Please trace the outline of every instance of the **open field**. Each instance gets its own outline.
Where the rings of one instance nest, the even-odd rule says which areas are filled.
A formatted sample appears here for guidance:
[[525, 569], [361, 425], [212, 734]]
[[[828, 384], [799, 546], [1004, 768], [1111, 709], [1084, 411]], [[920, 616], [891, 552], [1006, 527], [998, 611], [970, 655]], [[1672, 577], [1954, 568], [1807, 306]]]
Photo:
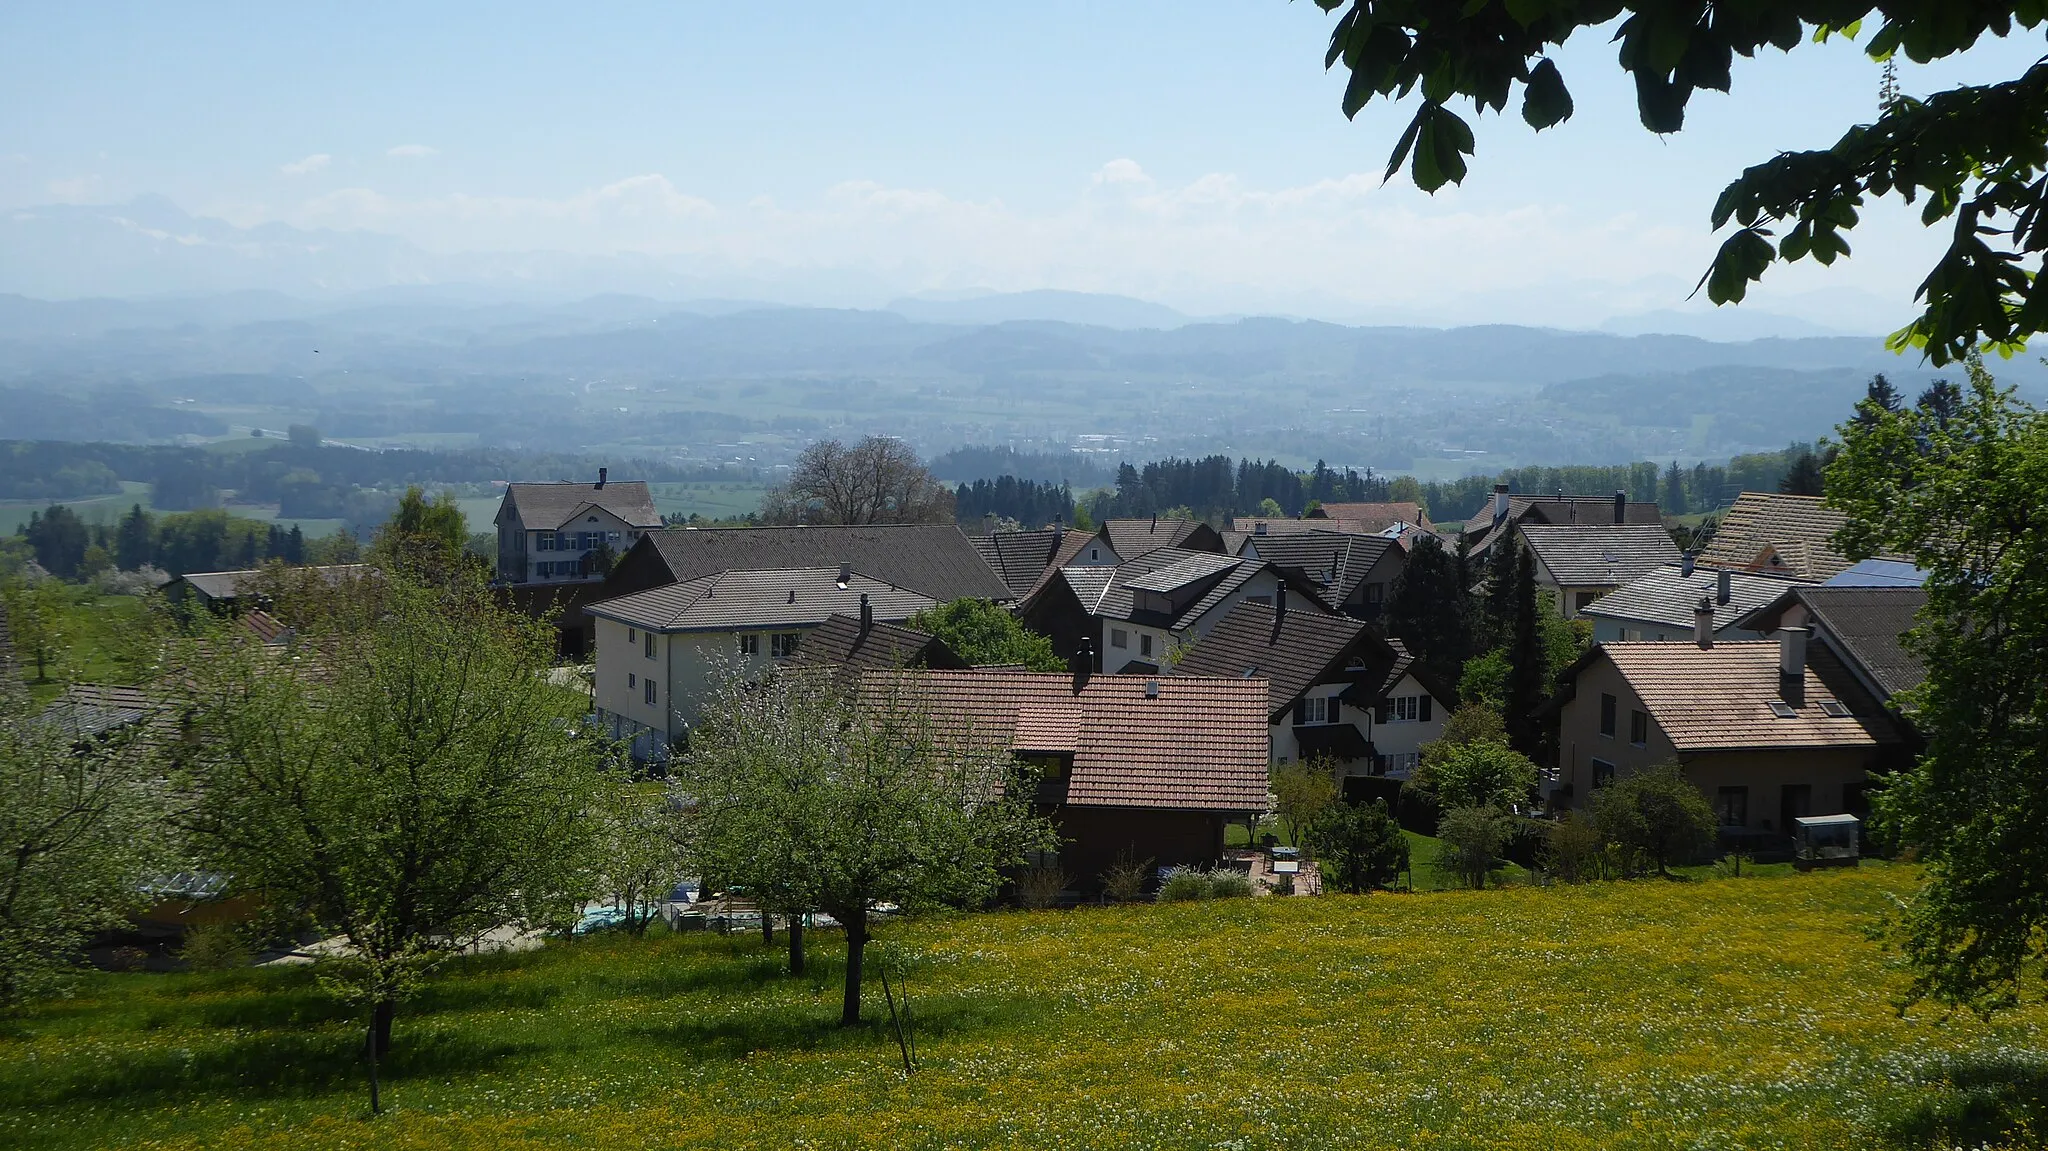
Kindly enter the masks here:
[[149, 649], [143, 637], [145, 605], [142, 596], [102, 595], [83, 587], [66, 587], [68, 603], [58, 623], [58, 654], [47, 664], [47, 680], [37, 682], [36, 667], [29, 651], [18, 651], [33, 702], [41, 706], [61, 695], [66, 685], [73, 682], [133, 685], [142, 681]]
[[399, 1015], [384, 1118], [366, 1119], [357, 1022], [319, 993], [305, 970], [89, 977], [77, 995], [0, 1025], [0, 1143], [16, 1147], [818, 1147], [1813, 1147], [2032, 1146], [2048, 1115], [2047, 1010], [2033, 1006], [1989, 1022], [1892, 1009], [1903, 980], [1861, 929], [1915, 880], [1911, 868], [1874, 865], [1854, 872], [1687, 883], [1661, 881], [1430, 895], [1278, 899], [953, 917], [887, 926], [876, 951], [911, 976], [922, 1070], [905, 1080], [877, 992], [862, 1030], [834, 1028], [840, 970], [830, 933], [816, 933], [812, 974], [792, 980], [756, 938], [703, 935], [597, 940], [465, 961]]

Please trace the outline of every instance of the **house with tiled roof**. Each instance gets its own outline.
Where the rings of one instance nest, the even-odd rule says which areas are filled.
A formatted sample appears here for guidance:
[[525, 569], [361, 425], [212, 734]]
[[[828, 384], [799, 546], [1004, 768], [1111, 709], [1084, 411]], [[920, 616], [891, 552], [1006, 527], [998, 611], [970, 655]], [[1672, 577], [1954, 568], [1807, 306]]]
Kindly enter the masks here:
[[1778, 641], [1624, 642], [1596, 645], [1560, 679], [1560, 692], [1545, 706], [1559, 716], [1557, 807], [1584, 807], [1598, 788], [1651, 766], [1675, 761], [1715, 808], [1725, 836], [1784, 847], [1795, 817], [1865, 811], [1864, 792], [1870, 777], [1900, 763], [1901, 733], [1893, 719], [1824, 644], [1810, 644], [1807, 628], [1781, 628]]
[[777, 661], [796, 657], [807, 633], [839, 614], [897, 624], [937, 604], [937, 599], [841, 566], [837, 568], [748, 569], [717, 572], [591, 604], [584, 609], [596, 622], [594, 705], [599, 720], [613, 738], [630, 742], [636, 759], [662, 759], [701, 714], [705, 701], [728, 678], [759, 676]]
[[1082, 891], [1098, 888], [1102, 874], [1121, 859], [1160, 867], [1213, 865], [1222, 855], [1226, 825], [1254, 819], [1267, 808], [1267, 682], [1262, 679], [1149, 678], [1092, 675], [1084, 669], [1074, 675], [1003, 671], [878, 671], [862, 674], [859, 689], [865, 698], [918, 707], [929, 715], [938, 738], [1001, 750], [1036, 768], [1042, 777], [1036, 796], [1040, 810], [1056, 825], [1062, 842], [1055, 857], [1044, 862], [1062, 869]]
[[[1739, 622], [1751, 611], [1778, 598], [1799, 582], [1784, 575], [1697, 567], [1688, 555], [1675, 564], [1663, 564], [1595, 600], [1579, 614], [1593, 624], [1593, 640], [1597, 643], [1627, 640], [1681, 640], [1693, 638], [1702, 622], [1716, 640], [1761, 639], [1766, 635]], [[1703, 604], [1707, 610], [1704, 620], [1699, 612]]]
[[[164, 593], [171, 602], [203, 607], [222, 615], [238, 612], [250, 606], [242, 601], [259, 591], [265, 571], [261, 569], [242, 569], [226, 571], [185, 573], [164, 584]], [[374, 570], [364, 563], [292, 567], [291, 573], [315, 575], [333, 587], [368, 576]]]
[[1062, 566], [1115, 566], [1123, 560], [1100, 531], [1089, 532], [1056, 527], [1032, 531], [993, 532], [968, 536], [969, 541], [1020, 601], [1035, 592]]
[[1473, 557], [1482, 557], [1498, 542], [1514, 537], [1515, 529], [1523, 525], [1582, 526], [1633, 524], [1639, 525], [1662, 524], [1662, 514], [1656, 502], [1628, 501], [1626, 493], [1618, 490], [1610, 497], [1562, 494], [1543, 496], [1511, 493], [1507, 484], [1496, 484], [1490, 503], [1463, 525], [1462, 536]]
[[1666, 564], [1679, 565], [1682, 555], [1662, 524], [1616, 523], [1580, 526], [1521, 523], [1515, 530], [1534, 558], [1535, 582], [1554, 593], [1558, 610], [1567, 619], [1574, 618], [1600, 598]]
[[1371, 777], [1403, 779], [1417, 766], [1422, 745], [1438, 737], [1455, 700], [1448, 688], [1435, 682], [1398, 640], [1383, 639], [1362, 620], [1318, 611], [1291, 610], [1284, 585], [1272, 606], [1240, 602], [1174, 666], [1173, 675], [1269, 681], [1267, 758], [1276, 765], [1317, 757], [1336, 763], [1349, 793], [1361, 793]]
[[1254, 534], [1236, 554], [1245, 557], [1263, 560], [1297, 575], [1319, 589], [1318, 599], [1325, 609], [1369, 620], [1379, 618], [1391, 596], [1393, 585], [1406, 567], [1407, 551], [1392, 537], [1319, 530], [1268, 535]]
[[803, 635], [793, 663], [846, 669], [869, 670], [916, 668], [963, 670], [971, 666], [936, 635], [902, 624], [876, 620], [871, 607], [857, 614], [835, 614]]
[[1890, 709], [1894, 695], [1919, 685], [1926, 678], [1924, 662], [1905, 643], [1904, 635], [1916, 625], [1918, 614], [1928, 600], [1922, 586], [1795, 585], [1745, 615], [1738, 626], [1774, 637], [1790, 626], [1811, 629], [1813, 642], [1824, 647], [1854, 675], [1865, 690]]
[[726, 571], [833, 568], [845, 564], [870, 577], [945, 602], [964, 597], [1003, 603], [1014, 602], [1015, 594], [959, 528], [954, 524], [844, 525], [709, 528], [670, 528], [647, 533], [626, 553], [603, 583], [605, 600]]
[[604, 550], [616, 557], [632, 547], [646, 533], [661, 528], [663, 522], [645, 481], [609, 481], [608, 469], [600, 468], [596, 483], [547, 483], [517, 482], [507, 484], [494, 522], [497, 530], [496, 579], [504, 584], [541, 584], [599, 580], [606, 574], [593, 559]]
[[1848, 568], [1851, 562], [1833, 547], [1832, 536], [1846, 524], [1846, 516], [1817, 497], [1745, 491], [1722, 516], [1700, 559], [1702, 565], [1754, 571], [1770, 571], [1823, 582]]
[[1294, 574], [1257, 559], [1175, 548], [1160, 548], [1112, 567], [1072, 564], [1062, 569], [1017, 610], [1026, 627], [1052, 638], [1055, 650], [1065, 657], [1083, 649], [1091, 653], [1094, 669], [1119, 674], [1157, 674], [1177, 647], [1200, 638], [1238, 602], [1272, 602], [1281, 584], [1290, 584], [1306, 604], [1316, 602], [1320, 590]]
[[1155, 516], [1148, 518], [1115, 518], [1104, 520], [1100, 530], [1103, 539], [1125, 560], [1134, 560], [1162, 547], [1222, 554], [1224, 548], [1221, 534], [1200, 520], [1164, 519]]
[[1409, 529], [1434, 530], [1434, 526], [1420, 503], [1409, 501], [1385, 502], [1338, 502], [1324, 503], [1305, 513], [1304, 520], [1311, 522], [1322, 520], [1335, 529], [1358, 534], [1375, 535], [1391, 531], [1397, 536]]

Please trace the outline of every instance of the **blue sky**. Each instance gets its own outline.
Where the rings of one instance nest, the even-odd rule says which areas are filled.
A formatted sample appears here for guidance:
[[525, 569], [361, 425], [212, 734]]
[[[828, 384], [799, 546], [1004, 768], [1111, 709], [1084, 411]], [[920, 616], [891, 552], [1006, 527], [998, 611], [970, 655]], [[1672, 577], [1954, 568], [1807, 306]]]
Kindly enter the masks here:
[[[1706, 211], [1729, 177], [1778, 149], [1820, 146], [1873, 112], [1879, 68], [1845, 43], [1737, 63], [1735, 96], [1697, 98], [1686, 131], [1662, 140], [1643, 131], [1604, 36], [1582, 36], [1559, 56], [1579, 114], [1540, 136], [1514, 118], [1481, 121], [1475, 170], [1464, 187], [1431, 196], [1377, 178], [1407, 111], [1376, 108], [1347, 123], [1320, 59], [1332, 19], [1304, 0], [990, 4], [303, 5], [17, 4], [0, 8], [0, 208], [164, 194], [197, 215], [394, 233], [433, 251], [630, 252], [799, 282], [855, 270], [879, 291], [1056, 288], [1128, 292], [1192, 309], [1596, 322], [1603, 315], [1679, 306], [1713, 248]], [[1773, 273], [1764, 306], [1829, 322], [1876, 308], [1869, 329], [1897, 326], [1934, 246], [1901, 212], [1877, 212], [1846, 267]], [[1909, 92], [2013, 75], [2045, 50], [2039, 33], [1901, 76]]]

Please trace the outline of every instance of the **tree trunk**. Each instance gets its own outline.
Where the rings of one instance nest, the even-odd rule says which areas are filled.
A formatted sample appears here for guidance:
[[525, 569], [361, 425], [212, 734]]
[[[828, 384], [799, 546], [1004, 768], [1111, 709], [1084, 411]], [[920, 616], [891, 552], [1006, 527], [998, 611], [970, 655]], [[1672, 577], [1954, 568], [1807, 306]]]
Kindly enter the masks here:
[[865, 944], [868, 940], [866, 907], [862, 905], [856, 908], [850, 918], [844, 919], [847, 944], [847, 960], [841, 1026], [848, 1027], [858, 1026], [860, 1022], [862, 964]]
[[803, 915], [794, 913], [790, 918], [786, 931], [789, 950], [789, 961], [790, 973], [795, 976], [803, 975], [805, 970], [804, 934]]
[[761, 911], [761, 925], [763, 941], [765, 945], [772, 945], [774, 941], [774, 928], [773, 915], [764, 907]]
[[393, 1020], [395, 1016], [395, 1000], [385, 999], [375, 1005], [373, 1017], [373, 1049], [371, 1053], [373, 1059], [388, 1054], [391, 1047], [391, 1037]]
[[[378, 1068], [380, 1055], [388, 1045], [388, 1003], [380, 1002], [373, 1007], [371, 1019], [367, 1029], [365, 1047], [367, 1062], [371, 1112], [373, 1116], [381, 1114]], [[383, 1037], [380, 1042], [380, 1024]]]

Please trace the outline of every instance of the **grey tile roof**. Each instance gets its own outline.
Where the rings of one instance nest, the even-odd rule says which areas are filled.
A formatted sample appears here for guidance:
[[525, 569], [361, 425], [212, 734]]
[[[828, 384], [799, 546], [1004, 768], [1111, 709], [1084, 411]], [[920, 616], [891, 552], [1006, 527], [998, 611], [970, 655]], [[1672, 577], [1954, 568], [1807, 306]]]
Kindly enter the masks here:
[[[1614, 524], [1612, 493], [1605, 496], [1589, 495], [1509, 495], [1507, 514], [1499, 525], [1493, 521], [1493, 496], [1465, 523], [1464, 536], [1470, 540], [1473, 554], [1483, 552], [1506, 534], [1499, 529], [1506, 524], [1544, 524], [1558, 526]], [[1624, 507], [1624, 522], [1631, 524], [1662, 524], [1660, 506], [1653, 502], [1628, 501]]]
[[1206, 524], [1198, 520], [1114, 518], [1103, 521], [1102, 533], [1121, 558], [1128, 561], [1162, 548], [1175, 548], [1198, 551], [1222, 552], [1221, 536]]
[[[1140, 614], [1136, 607], [1134, 591], [1137, 582], [1146, 582], [1146, 577], [1192, 562], [1208, 566], [1208, 574], [1201, 578], [1213, 581], [1208, 589], [1169, 620], [1157, 621], [1170, 628], [1177, 628], [1203, 615], [1265, 568], [1262, 562], [1174, 548], [1161, 548], [1116, 567], [1090, 614], [1122, 620], [1137, 620]], [[1070, 569], [1063, 570], [1072, 585], [1075, 573], [1102, 569]], [[1184, 582], [1176, 582], [1175, 587], [1186, 586]], [[1084, 595], [1082, 601], [1085, 607], [1089, 601]], [[1181, 574], [1170, 578], [1182, 581]], [[1146, 613], [1146, 619], [1154, 619], [1151, 613]]]
[[1923, 663], [1903, 644], [1902, 635], [1917, 624], [1917, 613], [1928, 602], [1924, 587], [1886, 587], [1798, 585], [1748, 614], [1740, 625], [1758, 631], [1776, 631], [1786, 610], [1795, 603], [1804, 604], [1820, 637], [1888, 697], [1916, 686], [1926, 677]]
[[1263, 559], [1279, 567], [1296, 571], [1311, 583], [1324, 587], [1323, 599], [1326, 605], [1334, 609], [1348, 600], [1375, 565], [1392, 549], [1398, 547], [1397, 541], [1386, 537], [1319, 530], [1253, 538], [1251, 548]]
[[797, 662], [869, 669], [920, 667], [961, 669], [967, 666], [944, 642], [932, 634], [900, 624], [877, 620], [864, 630], [857, 615], [837, 613], [802, 637]]
[[1735, 624], [1742, 616], [1778, 597], [1796, 584], [1787, 577], [1745, 572], [1729, 571], [1730, 597], [1726, 604], [1718, 603], [1718, 584], [1722, 572], [1709, 568], [1697, 568], [1691, 576], [1682, 575], [1682, 565], [1666, 563], [1608, 593], [1582, 611], [1583, 615], [1661, 626], [1689, 633], [1694, 625], [1694, 610], [1703, 596], [1714, 606], [1713, 629], [1718, 632]]
[[1377, 669], [1370, 674], [1376, 685], [1396, 659], [1393, 648], [1372, 632], [1364, 621], [1300, 606], [1282, 613], [1261, 604], [1239, 603], [1185, 654], [1174, 669], [1174, 675], [1216, 678], [1263, 678], [1270, 682], [1269, 706], [1274, 716], [1287, 711], [1307, 688], [1342, 670], [1354, 655]]
[[1028, 531], [998, 532], [968, 536], [970, 543], [1009, 588], [1014, 596], [1021, 597], [1035, 587], [1064, 542], [1064, 533], [1053, 529]]
[[943, 602], [960, 598], [978, 598], [1007, 603], [1017, 597], [956, 525], [817, 526], [689, 529], [667, 529], [648, 533], [636, 547], [654, 548], [674, 580], [685, 581], [725, 571], [836, 567], [849, 562], [856, 571]]
[[1126, 585], [1133, 589], [1161, 592], [1171, 592], [1191, 585], [1237, 567], [1241, 561], [1234, 557], [1204, 553], [1186, 557], [1166, 566], [1130, 579]]
[[[231, 600], [238, 597], [244, 584], [263, 574], [257, 568], [243, 570], [194, 573], [188, 573], [177, 578], [211, 600]], [[310, 567], [302, 570], [314, 571], [331, 584], [338, 584], [344, 580], [359, 576], [369, 571], [368, 564], [345, 564]]]
[[510, 483], [506, 489], [506, 504], [501, 504], [500, 517], [509, 509], [516, 509], [521, 524], [528, 530], [545, 530], [561, 528], [579, 514], [583, 508], [594, 505], [616, 516], [632, 527], [659, 528], [663, 520], [654, 505], [648, 485], [639, 481], [612, 481], [600, 488], [594, 483]]
[[1524, 523], [1520, 529], [1523, 539], [1561, 586], [1621, 585], [1643, 576], [1663, 564], [1679, 562], [1680, 553], [1661, 523], [1590, 526], [1555, 526]]
[[727, 571], [592, 604], [585, 609], [590, 614], [656, 632], [748, 630], [816, 626], [835, 614], [857, 614], [863, 593], [868, 596], [874, 619], [895, 622], [937, 605], [932, 597], [892, 585], [860, 573], [853, 573], [842, 587], [837, 567]]

